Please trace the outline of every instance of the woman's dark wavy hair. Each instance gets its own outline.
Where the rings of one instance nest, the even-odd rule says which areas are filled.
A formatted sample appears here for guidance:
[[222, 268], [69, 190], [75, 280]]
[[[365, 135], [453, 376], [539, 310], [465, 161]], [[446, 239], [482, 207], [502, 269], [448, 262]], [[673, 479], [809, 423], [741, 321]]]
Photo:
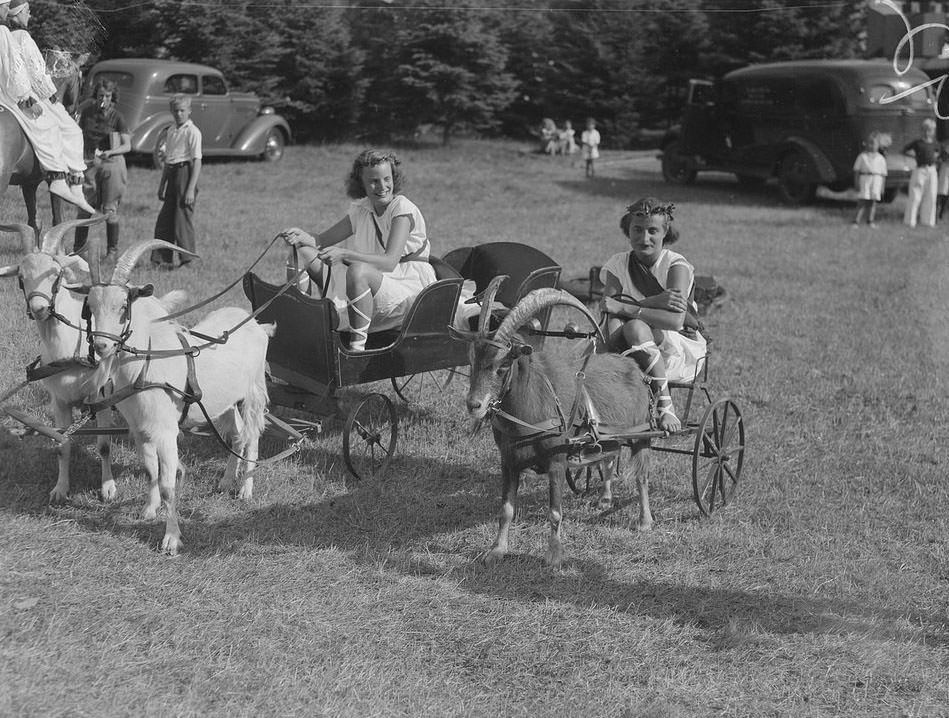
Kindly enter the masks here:
[[629, 229], [633, 216], [645, 217], [656, 215], [663, 215], [666, 234], [662, 244], [666, 245], [675, 243], [679, 238], [679, 232], [673, 223], [674, 219], [673, 214], [676, 205], [671, 202], [665, 202], [653, 197], [648, 197], [639, 199], [627, 206], [625, 212], [620, 221], [620, 227], [625, 236], [629, 237]]
[[111, 93], [113, 104], [117, 104], [119, 97], [118, 85], [113, 80], [101, 79], [94, 84], [92, 91], [92, 98], [96, 97], [100, 89]]
[[394, 152], [368, 149], [360, 153], [355, 159], [350, 173], [346, 181], [346, 194], [353, 199], [360, 199], [367, 196], [363, 185], [361, 173], [364, 168], [373, 167], [383, 163], [389, 163], [393, 179], [393, 194], [400, 194], [403, 186], [405, 176], [401, 166], [401, 162]]

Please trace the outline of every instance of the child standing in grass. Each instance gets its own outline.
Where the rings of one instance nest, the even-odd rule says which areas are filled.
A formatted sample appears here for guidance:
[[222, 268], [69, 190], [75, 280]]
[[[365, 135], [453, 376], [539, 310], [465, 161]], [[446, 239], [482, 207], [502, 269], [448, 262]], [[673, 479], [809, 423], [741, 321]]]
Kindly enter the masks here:
[[585, 161], [585, 173], [587, 177], [595, 176], [595, 160], [599, 158], [599, 152], [598, 148], [601, 141], [600, 134], [596, 128], [596, 121], [592, 118], [587, 118], [586, 123], [586, 129], [582, 132], [581, 136], [582, 156]]
[[681, 423], [675, 413], [667, 380], [693, 381], [706, 354], [706, 340], [701, 334], [694, 300], [694, 269], [685, 257], [665, 247], [678, 241], [679, 233], [673, 223], [674, 204], [647, 196], [628, 206], [619, 226], [629, 241], [630, 250], [613, 255], [601, 269], [600, 277], [605, 286], [601, 308], [607, 316], [607, 340], [612, 351], [620, 351], [634, 359], [649, 381], [656, 396], [659, 428], [669, 433], [681, 430]]
[[[203, 154], [201, 132], [191, 119], [191, 98], [187, 95], [176, 95], [170, 102], [170, 108], [176, 125], [168, 131], [166, 142], [166, 159], [158, 189], [158, 197], [163, 203], [154, 230], [155, 238], [167, 241], [191, 252], [195, 252], [195, 233], [193, 219]], [[155, 249], [151, 257], [152, 263], [169, 268], [174, 268], [174, 251], [166, 249]], [[181, 267], [191, 261], [190, 257], [181, 255]]]
[[936, 168], [942, 148], [936, 140], [936, 122], [931, 118], [925, 118], [922, 123], [923, 136], [904, 146], [903, 153], [915, 157], [917, 167], [912, 171], [904, 215], [904, 224], [914, 228], [918, 223], [924, 226], [933, 227], [936, 219], [937, 175]]
[[863, 150], [858, 156], [853, 167], [855, 188], [858, 194], [858, 206], [853, 225], [858, 226], [864, 219], [870, 227], [875, 227], [875, 219], [876, 203], [881, 200], [887, 169], [885, 157], [880, 153], [881, 143], [881, 138], [878, 132], [872, 132], [863, 141]]
[[350, 351], [365, 351], [370, 327], [376, 331], [399, 326], [418, 294], [437, 279], [429, 260], [429, 246], [424, 218], [417, 206], [401, 194], [404, 178], [401, 163], [394, 153], [367, 149], [356, 157], [347, 181], [347, 193], [353, 200], [346, 215], [330, 228], [314, 236], [296, 228], [285, 229], [280, 235], [299, 253], [299, 258], [318, 287], [324, 287], [323, 295], [333, 300], [340, 317], [340, 329], [350, 329]]

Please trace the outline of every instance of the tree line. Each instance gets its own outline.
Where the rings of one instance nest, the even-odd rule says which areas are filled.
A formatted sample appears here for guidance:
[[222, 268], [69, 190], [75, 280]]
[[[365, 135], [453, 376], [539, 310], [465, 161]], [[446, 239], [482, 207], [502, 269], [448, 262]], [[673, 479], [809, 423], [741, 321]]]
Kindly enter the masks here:
[[280, 108], [299, 141], [386, 140], [412, 133], [420, 125], [439, 127], [445, 141], [461, 131], [524, 138], [546, 117], [578, 123], [588, 116], [596, 118], [607, 147], [632, 147], [646, 130], [662, 128], [677, 120], [690, 77], [712, 78], [749, 63], [792, 59], [861, 57], [865, 44], [866, 2], [857, 1], [800, 0], [792, 4], [770, 0], [524, 0], [513, 3], [497, 0], [355, 0], [345, 5], [318, 0], [158, 0], [131, 3], [127, 0], [87, 0], [85, 27], [77, 27], [76, 4], [63, 0], [34, 0], [32, 28], [41, 47], [63, 43], [63, 36], [93, 48], [92, 60], [120, 57], [158, 57], [206, 63], [220, 68], [235, 89], [254, 91]]

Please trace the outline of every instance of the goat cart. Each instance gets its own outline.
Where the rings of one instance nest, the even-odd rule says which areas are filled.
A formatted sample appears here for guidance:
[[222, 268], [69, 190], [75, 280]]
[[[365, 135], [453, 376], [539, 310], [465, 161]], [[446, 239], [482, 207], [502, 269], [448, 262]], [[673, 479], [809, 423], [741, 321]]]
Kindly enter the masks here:
[[[700, 363], [692, 381], [670, 381], [669, 386], [676, 407], [683, 407], [680, 419], [682, 428], [674, 433], [667, 433], [654, 427], [632, 427], [627, 431], [607, 434], [600, 431], [596, 437], [586, 436], [568, 453], [566, 479], [572, 491], [578, 495], [590, 492], [593, 468], [599, 469], [603, 450], [648, 440], [652, 451], [689, 456], [694, 501], [703, 515], [708, 516], [731, 502], [738, 487], [742, 471], [745, 448], [745, 423], [738, 404], [729, 397], [713, 399], [709, 386], [709, 368], [711, 356], [710, 351]], [[581, 486], [581, 479], [585, 473], [585, 486]]]
[[[462, 304], [477, 302], [478, 295], [461, 300], [465, 280], [474, 281], [475, 291], [481, 294], [496, 274], [510, 276], [495, 300], [509, 309], [532, 289], [557, 286], [562, 268], [543, 252], [522, 243], [494, 242], [452, 250], [441, 259], [430, 257], [438, 280], [418, 294], [400, 329], [370, 333], [365, 352], [348, 351], [349, 334], [339, 329], [337, 312], [331, 300], [315, 298], [295, 287], [268, 283], [251, 271], [243, 276], [243, 289], [260, 323], [276, 322], [276, 331], [268, 346], [268, 388], [272, 410], [298, 429], [321, 431], [325, 420], [341, 418], [337, 390], [389, 379], [395, 395], [406, 402], [413, 387], [418, 390], [427, 384], [444, 388], [456, 373], [463, 373], [469, 362], [467, 343], [449, 333]], [[393, 401], [385, 394], [373, 391], [359, 397], [343, 419], [342, 452], [346, 468], [357, 479], [383, 475], [394, 455], [398, 438], [398, 419]]]

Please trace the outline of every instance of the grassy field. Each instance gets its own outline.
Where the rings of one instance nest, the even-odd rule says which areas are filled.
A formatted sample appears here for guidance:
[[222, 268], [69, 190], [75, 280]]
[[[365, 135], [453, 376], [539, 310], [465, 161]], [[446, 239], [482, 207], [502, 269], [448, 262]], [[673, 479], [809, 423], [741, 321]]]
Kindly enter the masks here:
[[[514, 144], [461, 142], [451, 148], [406, 148], [407, 192], [427, 217], [435, 253], [478, 242], [509, 240], [534, 244], [559, 261], [570, 279], [624, 247], [617, 223], [626, 203], [651, 193], [677, 202], [681, 252], [727, 287], [730, 299], [708, 322], [714, 342], [713, 394], [736, 399], [748, 425], [748, 449], [737, 502], [706, 520], [692, 502], [688, 459], [656, 454], [651, 473], [654, 532], [630, 532], [636, 492], [631, 479], [619, 487], [620, 510], [600, 514], [585, 496], [565, 499], [565, 569], [556, 573], [544, 568], [546, 481], [525, 480], [509, 558], [489, 571], [472, 560], [494, 537], [499, 477], [497, 454], [489, 433], [469, 437], [459, 384], [400, 408], [400, 450], [385, 483], [347, 487], [337, 423], [290, 459], [260, 468], [253, 501], [242, 503], [213, 489], [226, 457], [211, 439], [187, 436], [179, 442], [187, 472], [179, 490], [184, 550], [175, 560], [157, 553], [164, 524], [140, 521], [147, 481], [130, 445], [121, 441], [114, 452], [120, 496], [108, 506], [97, 499], [98, 468], [92, 443], [74, 453], [73, 495], [66, 506], [47, 505], [57, 466], [52, 444], [4, 418], [0, 436], [0, 714], [14, 716], [764, 716], [949, 716], [949, 539], [947, 535], [947, 329], [949, 246], [943, 230], [902, 230], [903, 198], [881, 209], [876, 230], [850, 228], [853, 203], [837, 196], [799, 209], [782, 206], [771, 189], [742, 190], [730, 176], [708, 176], [689, 188], [665, 185], [650, 154], [606, 153], [594, 180], [564, 159], [521, 154]], [[281, 165], [223, 162], [206, 165], [198, 206], [200, 263], [174, 273], [138, 269], [136, 279], [204, 298], [236, 278], [282, 227], [324, 228], [346, 209], [341, 182], [358, 146], [290, 147]], [[18, 383], [38, 346], [15, 281], [0, 283], [1, 391]], [[157, 171], [135, 167], [124, 211], [122, 245], [150, 237], [157, 210]], [[43, 390], [30, 386], [10, 403], [47, 417]], [[9, 221], [24, 216], [15, 189], [0, 200], [0, 216]], [[268, 253], [259, 273], [281, 280], [284, 257]], [[341, 392], [343, 409], [368, 390], [392, 391], [383, 383]], [[16, 261], [13, 237], [0, 238], [0, 264]], [[248, 304], [237, 289], [216, 304]], [[268, 440], [265, 456], [283, 447]]]

